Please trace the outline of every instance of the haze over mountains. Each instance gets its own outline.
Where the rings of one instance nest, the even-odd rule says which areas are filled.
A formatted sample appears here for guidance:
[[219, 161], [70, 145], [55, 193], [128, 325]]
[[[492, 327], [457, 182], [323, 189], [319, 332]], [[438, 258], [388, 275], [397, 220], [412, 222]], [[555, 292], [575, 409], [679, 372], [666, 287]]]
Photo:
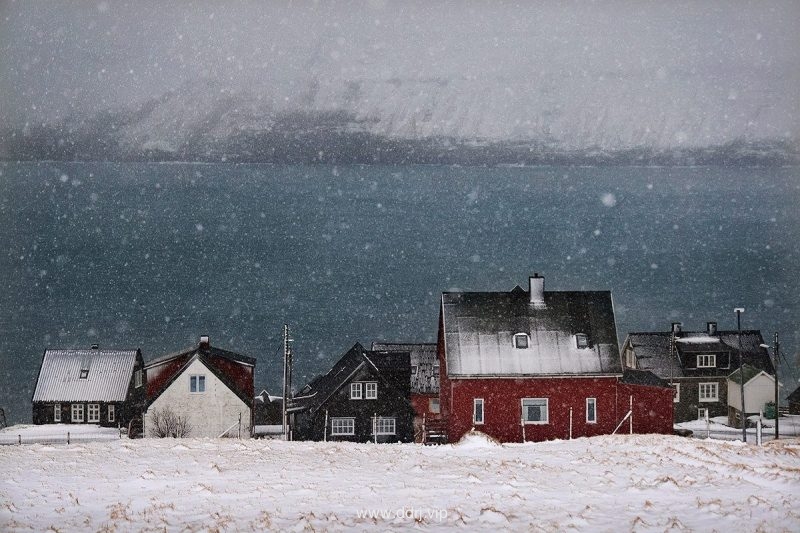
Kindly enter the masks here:
[[4, 66], [0, 80], [0, 157], [9, 159], [165, 160], [510, 164], [529, 163], [782, 164], [799, 162], [800, 114], [796, 87], [800, 86], [800, 44], [795, 29], [800, 13], [797, 3], [637, 3], [635, 10], [625, 3], [511, 5], [485, 2], [438, 4], [367, 1], [330, 4], [199, 3], [190, 14], [179, 5], [137, 3], [136, 7], [115, 3], [37, 6], [4, 4], [0, 21], [0, 49]]

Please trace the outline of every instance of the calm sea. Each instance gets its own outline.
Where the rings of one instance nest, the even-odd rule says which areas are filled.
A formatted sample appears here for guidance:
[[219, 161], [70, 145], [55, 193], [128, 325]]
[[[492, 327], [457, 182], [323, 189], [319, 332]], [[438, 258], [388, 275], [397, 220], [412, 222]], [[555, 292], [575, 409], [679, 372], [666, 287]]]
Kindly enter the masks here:
[[[206, 333], [214, 344], [258, 358], [256, 387], [276, 391], [281, 376], [280, 327], [288, 322], [294, 337], [297, 385], [328, 368], [354, 342], [435, 340], [440, 294], [443, 290], [509, 290], [535, 272], [545, 275], [547, 290], [612, 289], [621, 343], [628, 331], [664, 330], [677, 320], [687, 329], [703, 328], [706, 321], [717, 321], [721, 328], [735, 329], [734, 307], [746, 307], [742, 327], [760, 329], [769, 342], [777, 330], [793, 360], [800, 342], [800, 170], [796, 168], [498, 168], [418, 166], [272, 166], [264, 165], [55, 163], [0, 164], [0, 402], [11, 422], [30, 420], [30, 402], [43, 350], [47, 347], [141, 347], [145, 360], [190, 346]], [[800, 372], [783, 381], [790, 392]]]

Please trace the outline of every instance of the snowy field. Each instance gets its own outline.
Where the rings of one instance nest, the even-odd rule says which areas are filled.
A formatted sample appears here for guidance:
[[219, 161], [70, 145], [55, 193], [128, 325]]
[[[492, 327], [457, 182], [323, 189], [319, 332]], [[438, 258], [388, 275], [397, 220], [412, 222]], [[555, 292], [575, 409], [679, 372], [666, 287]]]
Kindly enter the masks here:
[[758, 445], [667, 436], [610, 436], [533, 444], [497, 445], [474, 435], [458, 445], [433, 446], [188, 439], [182, 440], [121, 440], [58, 445], [40, 444], [0, 447], [0, 469], [4, 473], [0, 493], [0, 531], [135, 531], [146, 530], [195, 531], [279, 530], [283, 531], [398, 530], [491, 529], [521, 531], [662, 531], [671, 529], [705, 531], [800, 531], [800, 440], [790, 439]]

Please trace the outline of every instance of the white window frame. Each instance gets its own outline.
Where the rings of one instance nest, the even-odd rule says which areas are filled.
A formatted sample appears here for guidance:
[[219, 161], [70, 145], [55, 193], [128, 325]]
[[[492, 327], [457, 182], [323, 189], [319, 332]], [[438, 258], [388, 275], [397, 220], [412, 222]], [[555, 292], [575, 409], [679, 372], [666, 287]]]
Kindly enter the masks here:
[[331, 417], [331, 436], [351, 436], [355, 434], [354, 430], [355, 428], [355, 419], [352, 417]]
[[96, 403], [89, 403], [87, 406], [87, 423], [100, 423], [100, 404]]
[[107, 407], [107, 416], [108, 422], [114, 422], [115, 420], [115, 405], [111, 404], [110, 403]]
[[[522, 409], [521, 418], [525, 425], [544, 425], [549, 424], [549, 398], [521, 398], [521, 411]], [[528, 420], [527, 417], [526, 402], [544, 402], [544, 420]]]
[[[590, 397], [586, 399], [586, 423], [592, 424], [596, 424], [598, 416], [597, 413], [597, 402], [596, 398]], [[592, 406], [592, 410], [593, 418], [590, 418], [590, 405]]]
[[[483, 398], [475, 398], [473, 402], [473, 425], [481, 425], [485, 424], [485, 403]], [[478, 410], [478, 406], [480, 406], [480, 417]]]
[[680, 388], [681, 384], [679, 383], [672, 383], [671, 386], [672, 386], [674, 391], [673, 396], [673, 403], [679, 403], [680, 401]]
[[716, 354], [698, 354], [696, 357], [696, 368], [716, 368]]
[[71, 406], [71, 421], [74, 423], [84, 423], [84, 405], [80, 403], [72, 403]]
[[441, 410], [440, 403], [440, 399], [438, 398], [430, 398], [429, 401], [429, 412], [433, 414], [440, 414]]
[[[698, 384], [698, 396], [699, 402], [715, 402], [719, 401], [719, 384], [716, 382], [704, 382]], [[713, 396], [710, 394], [713, 390]]]
[[354, 382], [350, 384], [350, 400], [359, 400], [363, 399], [362, 391], [363, 387], [361, 382]]
[[368, 400], [373, 399], [377, 399], [378, 393], [378, 386], [377, 382], [364, 382], [364, 398]]
[[[587, 334], [580, 333], [575, 334], [576, 348], [579, 349], [589, 349], [589, 339]], [[580, 344], [584, 344], [583, 346]]]
[[[513, 345], [515, 349], [530, 349], [530, 338], [528, 334], [524, 333], [516, 333], [513, 337]], [[519, 346], [519, 340], [524, 340], [524, 346]]]
[[198, 375], [190, 375], [189, 390], [190, 394], [201, 394], [206, 392], [206, 377], [203, 373]]
[[707, 408], [698, 408], [698, 420], [702, 420], [704, 421], [709, 414], [709, 409]]
[[385, 435], [396, 435], [396, 419], [393, 417], [378, 417], [377, 419], [373, 418], [373, 434], [378, 436]]
[[135, 388], [138, 388], [142, 386], [143, 382], [143, 372], [140, 368], [139, 370], [136, 370], [134, 376], [136, 377], [134, 378], [135, 384]]
[[412, 365], [411, 368], [411, 375], [413, 376], [417, 374], [417, 369], [418, 369], [417, 365]]
[[54, 416], [54, 422], [61, 422], [61, 405], [61, 403], [54, 404], [54, 412], [53, 410]]

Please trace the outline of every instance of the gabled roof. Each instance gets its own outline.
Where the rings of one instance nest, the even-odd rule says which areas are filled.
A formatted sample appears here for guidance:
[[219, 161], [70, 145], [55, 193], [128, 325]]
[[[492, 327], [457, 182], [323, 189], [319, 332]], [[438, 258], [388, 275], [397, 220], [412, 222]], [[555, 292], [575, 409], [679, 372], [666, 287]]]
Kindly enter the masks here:
[[[673, 333], [669, 331], [662, 332], [645, 332], [629, 333], [624, 346], [633, 349], [637, 362], [637, 368], [651, 371], [660, 376], [685, 377], [687, 374], [681, 363], [683, 356], [699, 353], [717, 354], [728, 353], [732, 354], [731, 366], [738, 366], [739, 336], [737, 331], [720, 331], [710, 334], [706, 331], [683, 331], [675, 333], [675, 348], [671, 351], [670, 346]], [[745, 330], [741, 335], [743, 362], [759, 370], [763, 370], [769, 374], [773, 373], [774, 369], [768, 353], [761, 345], [764, 341], [759, 330]]]
[[[207, 343], [201, 343], [197, 346], [149, 361], [145, 365], [147, 376], [147, 400], [148, 406], [169, 387], [194, 361], [199, 360], [205, 366], [247, 405], [252, 407], [254, 400], [252, 385], [252, 368], [256, 363], [256, 359], [240, 354], [218, 348]], [[241, 367], [252, 367], [246, 373], [241, 372]]]
[[659, 377], [650, 371], [626, 368], [623, 373], [622, 382], [627, 384], [651, 386], [668, 388], [671, 387], [668, 381]]
[[[44, 352], [42, 364], [33, 397], [33, 402], [56, 402], [89, 401], [117, 402], [126, 400], [129, 385], [136, 362], [137, 356], [142, 357], [138, 350], [74, 349], [49, 349]], [[81, 378], [81, 369], [88, 370], [85, 378]]]
[[433, 343], [400, 343], [372, 342], [372, 351], [405, 352], [409, 353], [411, 367], [417, 371], [411, 373], [411, 392], [415, 394], [439, 394], [439, 364], [437, 354], [437, 345]]
[[376, 377], [382, 381], [384, 386], [391, 386], [384, 378], [384, 372], [393, 371], [409, 366], [409, 356], [407, 351], [398, 353], [371, 351], [365, 350], [360, 343], [356, 343], [353, 347], [344, 354], [325, 375], [317, 377], [312, 383], [303, 388], [304, 395], [293, 398], [291, 411], [309, 410], [313, 413], [320, 409], [332, 396], [344, 386], [362, 369], [369, 369]]
[[[762, 370], [760, 370], [750, 365], [743, 365], [742, 369], [744, 374], [744, 383], [747, 384], [753, 379], [763, 373], [772, 378]], [[736, 383], [741, 383], [741, 374], [738, 368], [728, 376], [727, 379]]]
[[[442, 296], [442, 308], [447, 370], [448, 376], [470, 376], [474, 375], [519, 376], [606, 375], [622, 373], [611, 294], [609, 291], [543, 291], [543, 302], [530, 303], [530, 293], [517, 286], [511, 292], [445, 292]], [[529, 334], [529, 348], [521, 349], [514, 347], [514, 335], [519, 333]], [[589, 347], [577, 348], [576, 337], [579, 333], [587, 335]]]

